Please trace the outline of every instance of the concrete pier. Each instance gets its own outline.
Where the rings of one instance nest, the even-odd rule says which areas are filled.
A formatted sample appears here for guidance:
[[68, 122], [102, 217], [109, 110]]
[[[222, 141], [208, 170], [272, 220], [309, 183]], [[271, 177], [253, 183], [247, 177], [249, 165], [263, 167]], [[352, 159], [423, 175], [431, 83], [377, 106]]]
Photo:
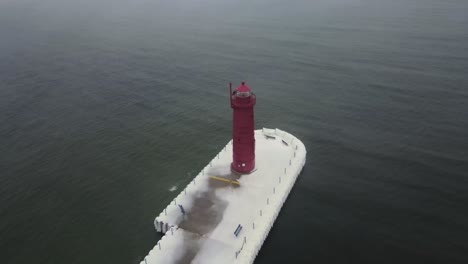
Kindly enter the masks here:
[[204, 264], [215, 263], [253, 263], [281, 208], [305, 163], [306, 157], [306, 149], [302, 142], [290, 134], [278, 129], [269, 129], [255, 130], [256, 150], [256, 166], [254, 171], [246, 175], [240, 175], [231, 172], [230, 166], [232, 159], [232, 142], [228, 143], [192, 181], [156, 218], [154, 222], [156, 230], [166, 234], [141, 262], [141, 264], [198, 263]]

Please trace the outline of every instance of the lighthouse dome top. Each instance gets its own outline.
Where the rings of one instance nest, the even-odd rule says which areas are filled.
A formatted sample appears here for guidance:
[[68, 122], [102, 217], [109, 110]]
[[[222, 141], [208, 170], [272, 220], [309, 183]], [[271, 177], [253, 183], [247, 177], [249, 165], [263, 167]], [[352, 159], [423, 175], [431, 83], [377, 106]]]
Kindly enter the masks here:
[[246, 85], [245, 86], [245, 82], [242, 82], [240, 86], [236, 89], [237, 91], [242, 93], [245, 92], [250, 92], [250, 88]]
[[256, 100], [256, 96], [255, 95], [247, 85], [245, 85], [245, 82], [241, 82], [243, 83], [233, 91], [232, 90], [231, 84], [230, 83], [231, 102], [231, 106], [239, 107], [243, 108], [244, 107], [253, 107], [253, 105], [255, 105]]

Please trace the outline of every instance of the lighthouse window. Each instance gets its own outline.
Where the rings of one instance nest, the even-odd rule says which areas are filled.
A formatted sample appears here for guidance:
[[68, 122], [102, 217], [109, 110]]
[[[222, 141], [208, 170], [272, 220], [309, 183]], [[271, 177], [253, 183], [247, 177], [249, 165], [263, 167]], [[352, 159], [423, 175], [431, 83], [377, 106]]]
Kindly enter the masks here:
[[250, 96], [250, 92], [248, 91], [246, 92], [237, 92], [237, 96], [240, 97], [246, 97]]

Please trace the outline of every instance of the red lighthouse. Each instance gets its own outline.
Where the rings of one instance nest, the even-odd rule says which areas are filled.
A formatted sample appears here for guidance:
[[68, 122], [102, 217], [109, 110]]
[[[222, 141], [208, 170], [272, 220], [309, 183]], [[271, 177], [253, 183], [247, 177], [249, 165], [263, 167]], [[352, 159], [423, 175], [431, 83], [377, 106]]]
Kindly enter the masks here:
[[230, 100], [233, 111], [233, 161], [231, 165], [232, 170], [241, 173], [250, 173], [255, 167], [255, 149], [254, 126], [254, 111], [253, 109], [256, 102], [256, 96], [244, 82], [235, 90], [233, 91], [230, 83]]

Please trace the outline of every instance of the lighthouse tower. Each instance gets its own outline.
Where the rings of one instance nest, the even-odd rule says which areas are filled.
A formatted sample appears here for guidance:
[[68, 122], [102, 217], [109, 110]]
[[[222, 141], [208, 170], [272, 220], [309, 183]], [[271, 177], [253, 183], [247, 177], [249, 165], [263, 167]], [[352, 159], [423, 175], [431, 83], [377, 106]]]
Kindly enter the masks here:
[[230, 83], [230, 97], [231, 107], [233, 110], [233, 128], [232, 132], [233, 142], [233, 162], [231, 163], [231, 167], [235, 172], [247, 174], [253, 171], [255, 167], [255, 149], [254, 126], [254, 106], [256, 102], [256, 96], [244, 82], [235, 90], [233, 91]]

